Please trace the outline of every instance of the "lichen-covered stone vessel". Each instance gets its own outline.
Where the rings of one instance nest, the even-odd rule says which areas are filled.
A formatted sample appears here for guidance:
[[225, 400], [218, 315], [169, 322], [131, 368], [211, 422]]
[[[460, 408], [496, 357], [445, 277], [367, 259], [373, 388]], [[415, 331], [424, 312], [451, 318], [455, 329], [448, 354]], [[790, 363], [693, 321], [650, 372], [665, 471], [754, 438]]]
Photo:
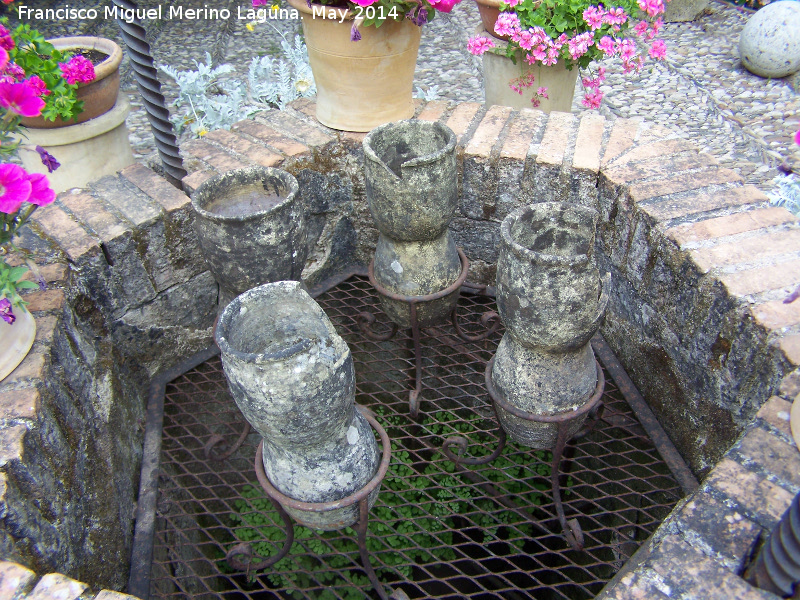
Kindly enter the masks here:
[[[498, 311], [506, 329], [495, 356], [491, 376], [496, 392], [507, 402], [527, 412], [539, 415], [549, 415], [575, 410], [587, 402], [594, 392], [597, 382], [595, 358], [589, 341], [600, 326], [608, 301], [608, 275], [602, 283], [594, 259], [594, 240], [598, 214], [593, 208], [561, 203], [539, 203], [519, 209], [507, 217], [501, 225], [501, 246], [498, 260], [496, 288]], [[557, 425], [523, 420], [498, 407], [498, 417], [504, 429], [517, 442], [540, 449], [551, 449], [556, 443]], [[571, 421], [568, 432], [572, 436], [582, 425], [585, 418]]]
[[[404, 296], [423, 296], [439, 292], [454, 284], [461, 273], [461, 262], [448, 228], [458, 204], [457, 174], [455, 150], [457, 136], [443, 124], [414, 120], [384, 124], [371, 131], [364, 139], [366, 192], [370, 210], [380, 234], [375, 256], [374, 271], [377, 282], [390, 292]], [[418, 304], [418, 321], [422, 328], [438, 323], [450, 313], [458, 300], [458, 289], [443, 298]], [[383, 308], [393, 321], [406, 328], [411, 327], [410, 310], [407, 303], [381, 296]]]
[[250, 167], [234, 170], [212, 177], [199, 186], [191, 198], [195, 216], [195, 228], [202, 253], [220, 288], [220, 313], [235, 296], [263, 283], [287, 280], [300, 280], [308, 253], [305, 214], [296, 179], [285, 170], [263, 167]]
[[[355, 374], [350, 350], [319, 306], [297, 282], [283, 281], [259, 286], [233, 299], [222, 313], [215, 335], [222, 354], [223, 367], [234, 399], [246, 419], [263, 437], [263, 462], [267, 476], [274, 487], [293, 499], [316, 503], [340, 500], [364, 487], [374, 476], [379, 465], [379, 451], [371, 427], [355, 408]], [[283, 507], [296, 521], [316, 529], [331, 530], [354, 524], [358, 518], [358, 504], [345, 508], [319, 513]], [[377, 488], [370, 496], [370, 507], [377, 496]]]

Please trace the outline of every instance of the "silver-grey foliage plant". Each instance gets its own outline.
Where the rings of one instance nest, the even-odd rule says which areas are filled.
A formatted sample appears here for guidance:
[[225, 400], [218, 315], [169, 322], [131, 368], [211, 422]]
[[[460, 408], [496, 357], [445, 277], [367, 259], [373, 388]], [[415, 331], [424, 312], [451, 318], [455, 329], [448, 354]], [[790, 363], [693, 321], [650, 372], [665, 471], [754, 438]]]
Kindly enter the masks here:
[[175, 80], [180, 90], [176, 105], [179, 111], [172, 119], [179, 134], [188, 126], [195, 135], [222, 128], [229, 129], [233, 124], [267, 108], [284, 108], [290, 102], [301, 97], [309, 97], [317, 94], [305, 46], [299, 36], [295, 36], [293, 46], [284, 38], [281, 43], [285, 58], [278, 59], [269, 57], [255, 58], [250, 63], [246, 85], [240, 81], [221, 78], [235, 69], [230, 65], [224, 64], [212, 68], [212, 58], [206, 51], [206, 63], [194, 61], [198, 70], [178, 71], [168, 66], [159, 67], [162, 71]]
[[773, 181], [776, 185], [776, 189], [767, 192], [771, 204], [777, 206], [782, 206], [800, 218], [800, 180], [793, 174], [786, 176], [778, 176]]

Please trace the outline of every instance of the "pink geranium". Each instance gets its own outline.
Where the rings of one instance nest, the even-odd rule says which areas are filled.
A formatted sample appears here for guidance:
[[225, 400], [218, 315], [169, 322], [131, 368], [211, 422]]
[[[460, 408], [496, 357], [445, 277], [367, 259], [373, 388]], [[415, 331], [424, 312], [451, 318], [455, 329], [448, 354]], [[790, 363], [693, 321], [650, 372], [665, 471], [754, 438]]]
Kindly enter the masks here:
[[19, 209], [23, 202], [27, 201], [31, 195], [32, 185], [27, 173], [22, 167], [9, 163], [4, 164], [0, 164], [0, 212], [9, 214], [14, 213]]
[[482, 36], [477, 36], [468, 40], [468, 51], [474, 55], [478, 56], [483, 55], [487, 51], [495, 46], [494, 42], [490, 39]]
[[666, 45], [664, 41], [660, 39], [656, 39], [653, 43], [649, 51], [649, 56], [652, 58], [662, 60], [666, 57]]
[[63, 76], [70, 85], [90, 82], [95, 79], [95, 73], [93, 63], [81, 55], [75, 55], [66, 63], [59, 64]]
[[15, 42], [11, 35], [10, 31], [1, 25], [0, 26], [0, 47], [6, 50], [9, 50], [15, 47]]
[[40, 97], [49, 95], [51, 92], [47, 87], [46, 83], [37, 75], [33, 75], [26, 80], [26, 83], [33, 88]]
[[0, 74], [4, 71], [9, 61], [9, 57], [8, 52], [4, 49], [0, 47]]
[[800, 128], [795, 135], [794, 138], [795, 143], [798, 145], [800, 145]]
[[603, 19], [605, 12], [602, 8], [595, 6], [589, 6], [582, 14], [584, 20], [590, 27], [592, 31], [600, 28], [603, 24]]
[[55, 200], [56, 194], [50, 187], [49, 180], [44, 174], [35, 173], [26, 175], [31, 185], [31, 192], [26, 202], [39, 206], [43, 206], [51, 203]]
[[24, 117], [35, 117], [41, 115], [45, 103], [39, 96], [36, 89], [27, 82], [17, 83], [0, 82], [0, 106]]
[[597, 46], [604, 54], [609, 55], [615, 55], [616, 51], [615, 43], [613, 38], [609, 36], [604, 36], [597, 44]]
[[583, 105], [588, 108], [593, 109], [599, 108], [601, 104], [602, 99], [604, 95], [603, 92], [595, 88], [592, 92], [587, 92], [582, 102]]
[[450, 13], [455, 5], [462, 0], [429, 0], [431, 4], [437, 11], [445, 13]]
[[504, 36], [510, 36], [520, 29], [519, 22], [519, 17], [514, 13], [503, 12], [499, 15], [494, 27], [494, 30], [497, 35]]

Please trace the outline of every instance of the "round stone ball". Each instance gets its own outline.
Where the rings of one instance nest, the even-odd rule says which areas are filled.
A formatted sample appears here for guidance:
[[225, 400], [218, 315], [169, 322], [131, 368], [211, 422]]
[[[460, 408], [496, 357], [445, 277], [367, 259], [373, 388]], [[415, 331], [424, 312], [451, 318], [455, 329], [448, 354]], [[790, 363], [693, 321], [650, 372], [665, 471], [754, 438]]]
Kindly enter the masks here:
[[800, 1], [781, 1], [769, 4], [756, 12], [745, 25], [742, 31], [739, 43], [739, 50], [741, 61], [747, 70], [762, 77], [779, 78], [787, 76], [800, 70]]

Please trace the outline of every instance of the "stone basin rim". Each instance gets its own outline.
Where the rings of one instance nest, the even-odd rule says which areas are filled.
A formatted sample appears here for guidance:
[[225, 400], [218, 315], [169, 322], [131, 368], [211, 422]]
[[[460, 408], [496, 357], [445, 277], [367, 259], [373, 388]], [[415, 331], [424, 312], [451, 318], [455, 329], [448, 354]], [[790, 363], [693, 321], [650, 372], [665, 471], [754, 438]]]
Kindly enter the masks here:
[[366, 158], [379, 165], [392, 177], [398, 180], [403, 179], [388, 167], [384, 161], [380, 159], [372, 146], [373, 140], [384, 134], [388, 130], [404, 125], [437, 131], [443, 135], [447, 142], [443, 147], [431, 153], [415, 157], [404, 162], [400, 166], [401, 172], [405, 169], [417, 167], [433, 163], [453, 152], [457, 142], [455, 134], [449, 127], [438, 122], [431, 122], [414, 119], [408, 119], [381, 125], [371, 130], [363, 140], [363, 147]]

